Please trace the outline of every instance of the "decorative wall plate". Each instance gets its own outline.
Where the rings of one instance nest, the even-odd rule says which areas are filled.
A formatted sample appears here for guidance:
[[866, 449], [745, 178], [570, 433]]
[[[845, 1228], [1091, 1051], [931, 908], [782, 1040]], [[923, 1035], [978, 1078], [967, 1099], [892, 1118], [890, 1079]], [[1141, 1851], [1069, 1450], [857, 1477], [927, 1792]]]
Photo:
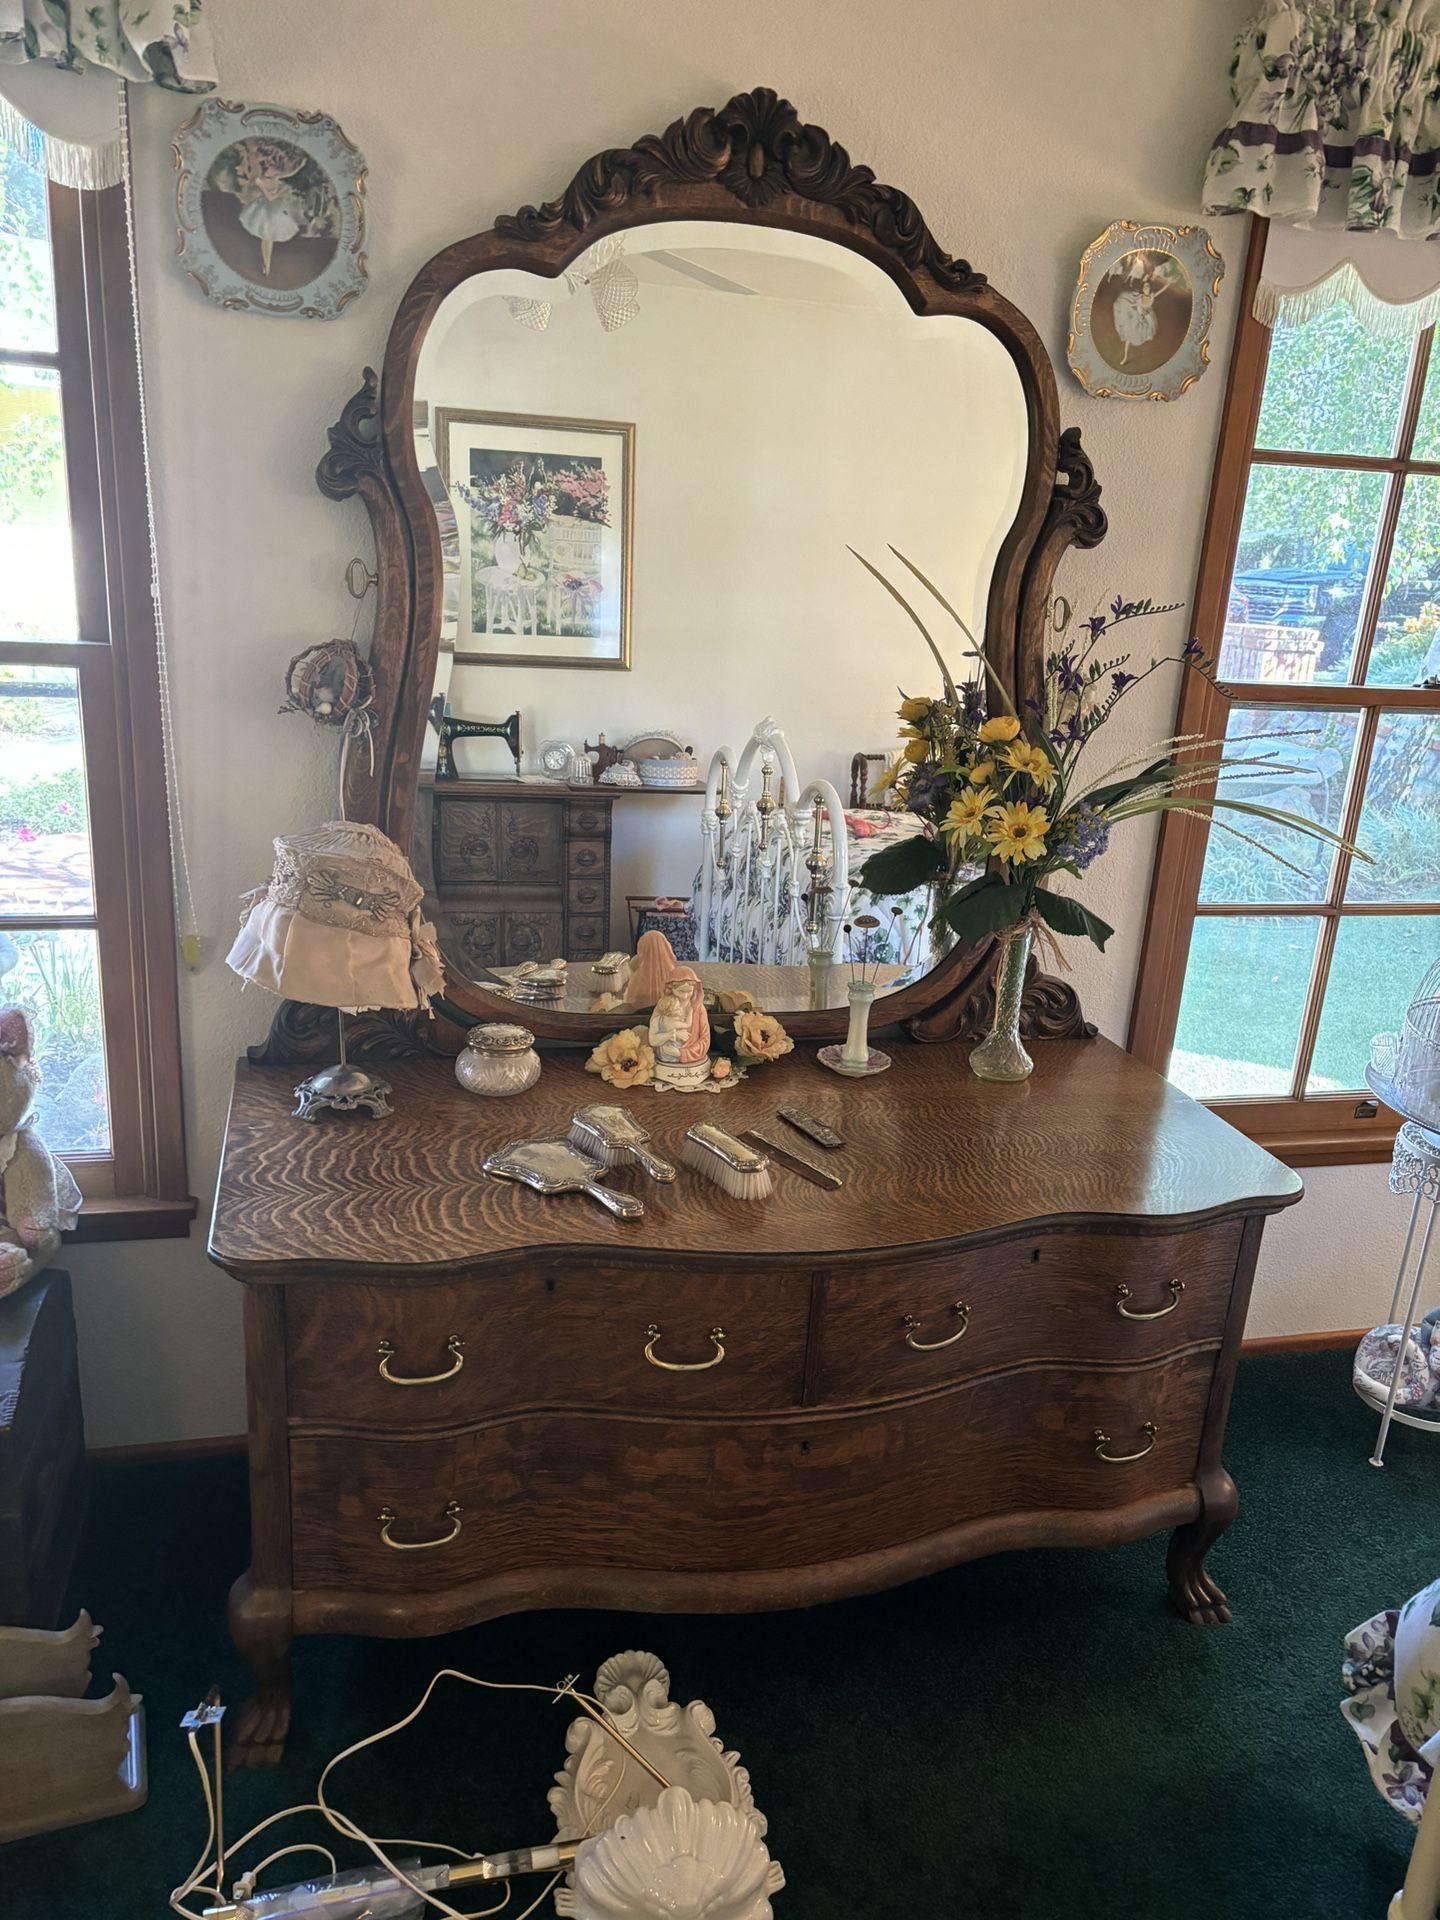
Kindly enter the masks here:
[[176, 132], [173, 144], [176, 168], [177, 253], [183, 266], [213, 302], [225, 308], [332, 320], [365, 287], [364, 158], [329, 115], [268, 105], [246, 105], [207, 99]]
[[1067, 351], [1071, 372], [1091, 396], [1169, 400], [1180, 396], [1200, 377], [1208, 364], [1211, 319], [1225, 265], [1204, 228], [1147, 226], [1123, 220], [1112, 224], [1083, 254], [1073, 302]]

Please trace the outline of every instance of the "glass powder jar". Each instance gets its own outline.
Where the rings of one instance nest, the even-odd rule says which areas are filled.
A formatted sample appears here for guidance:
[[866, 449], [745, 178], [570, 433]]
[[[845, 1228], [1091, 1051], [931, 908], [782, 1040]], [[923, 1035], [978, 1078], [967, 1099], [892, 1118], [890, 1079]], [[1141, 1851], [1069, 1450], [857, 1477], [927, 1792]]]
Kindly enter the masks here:
[[526, 1091], [539, 1080], [541, 1064], [531, 1031], [517, 1024], [503, 1023], [485, 1023], [474, 1027], [467, 1033], [467, 1044], [456, 1060], [456, 1076], [462, 1086], [478, 1095], [494, 1097], [512, 1096]]

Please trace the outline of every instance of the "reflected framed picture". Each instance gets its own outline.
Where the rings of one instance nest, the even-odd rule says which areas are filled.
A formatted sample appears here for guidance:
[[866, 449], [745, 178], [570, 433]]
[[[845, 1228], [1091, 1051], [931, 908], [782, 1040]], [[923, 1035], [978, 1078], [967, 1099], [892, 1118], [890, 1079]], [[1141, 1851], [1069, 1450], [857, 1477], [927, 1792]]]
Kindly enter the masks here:
[[268, 105], [244, 105], [208, 99], [175, 134], [177, 254], [184, 269], [214, 303], [228, 309], [324, 320], [337, 317], [366, 285], [364, 194], [366, 170], [363, 156], [329, 115]]
[[455, 659], [509, 665], [628, 669], [631, 663], [631, 602], [634, 424], [436, 408], [434, 437], [436, 454], [458, 525], [460, 574]]
[[1204, 228], [1144, 226], [1124, 221], [1113, 223], [1083, 254], [1072, 307], [1067, 359], [1077, 380], [1093, 397], [1168, 400], [1179, 397], [1200, 378], [1209, 362], [1209, 338], [1214, 303], [1226, 267]]

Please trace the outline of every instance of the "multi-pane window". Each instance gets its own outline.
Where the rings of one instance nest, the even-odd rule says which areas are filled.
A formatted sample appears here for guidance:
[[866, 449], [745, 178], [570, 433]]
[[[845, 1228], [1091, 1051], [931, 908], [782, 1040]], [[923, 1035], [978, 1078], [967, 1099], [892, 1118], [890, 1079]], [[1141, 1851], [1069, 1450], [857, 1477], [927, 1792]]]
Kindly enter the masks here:
[[[1197, 627], [1230, 702], [1199, 681], [1185, 698], [1179, 730], [1224, 738], [1227, 756], [1246, 762], [1223, 775], [1219, 793], [1319, 821], [1372, 856], [1366, 862], [1252, 816], [1219, 814], [1235, 829], [1176, 821], [1162, 841], [1132, 1041], [1186, 1091], [1218, 1104], [1259, 1136], [1335, 1150], [1372, 1117], [1363, 1079], [1373, 1034], [1398, 1025], [1427, 965], [1440, 956], [1440, 356], [1428, 331], [1415, 340], [1376, 340], [1340, 305], [1299, 326], [1278, 324], [1270, 337], [1246, 314], [1241, 322], [1197, 606]], [[1279, 866], [1255, 841], [1285, 857]]]
[[164, 782], [153, 749], [159, 723], [153, 631], [148, 614], [149, 563], [143, 516], [134, 348], [121, 195], [83, 195], [46, 186], [35, 149], [0, 140], [0, 1004], [18, 1003], [33, 1015], [43, 1079], [35, 1119], [49, 1146], [66, 1156], [98, 1211], [139, 1221], [146, 1198], [175, 1202], [184, 1194]]

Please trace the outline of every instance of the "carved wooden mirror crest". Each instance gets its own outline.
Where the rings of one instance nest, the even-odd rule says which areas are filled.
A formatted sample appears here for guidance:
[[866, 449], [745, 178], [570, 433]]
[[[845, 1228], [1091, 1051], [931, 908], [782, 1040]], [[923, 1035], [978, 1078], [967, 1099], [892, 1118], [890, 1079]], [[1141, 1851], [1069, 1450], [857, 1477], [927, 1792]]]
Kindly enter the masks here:
[[[729, 328], [759, 310], [755, 301], [703, 299], [707, 284], [736, 295], [779, 284], [792, 305], [816, 298], [798, 272], [876, 283], [843, 296], [850, 306], [894, 308], [899, 324], [945, 316], [969, 323], [967, 353], [987, 371], [963, 428], [975, 433], [989, 388], [1008, 382], [1017, 437], [1011, 492], [988, 510], [998, 518], [974, 600], [990, 660], [1020, 698], [1040, 691], [1052, 576], [1067, 546], [1094, 547], [1107, 530], [1098, 485], [1075, 428], [1060, 431], [1055, 373], [1034, 327], [967, 262], [944, 252], [915, 206], [769, 90], [758, 89], [586, 162], [559, 198], [498, 219], [490, 230], [448, 245], [422, 268], [404, 296], [390, 333], [381, 376], [369, 369], [335, 425], [316, 475], [321, 491], [336, 501], [359, 495], [369, 512], [377, 550], [374, 761], [350, 757], [346, 802], [351, 817], [376, 821], [403, 847], [410, 847], [419, 805], [434, 798], [423, 755], [442, 654], [442, 626], [455, 610], [455, 518], [434, 467], [422, 473], [416, 426], [437, 394], [417, 393], [417, 376], [441, 307], [480, 275], [516, 321], [514, 356], [532, 354], [556, 297], [585, 284], [606, 333], [629, 316], [600, 301], [601, 261], [625, 277], [631, 301], [656, 311], [676, 300], [675, 278], [688, 274], [689, 313], [722, 313]], [[994, 945], [939, 955], [922, 977], [904, 978], [876, 1009], [875, 1025], [902, 1023], [919, 1039], [977, 1035], [988, 1021]], [[380, 1052], [420, 1044], [453, 1051], [464, 1028], [478, 1019], [513, 1017], [514, 1005], [450, 967], [443, 1021], [375, 1023], [369, 1045]], [[1026, 995], [1026, 1030], [1040, 1036], [1089, 1032], [1070, 986], [1035, 973]], [[527, 1005], [523, 1018], [542, 1038], [595, 1039], [617, 1016]], [[291, 1059], [329, 1044], [330, 1019], [287, 1006], [273, 1041]], [[845, 1028], [842, 1007], [782, 1011], [795, 1035], [835, 1035]], [[495, 718], [524, 703], [502, 665], [485, 668], [482, 697]], [[519, 421], [521, 412], [480, 382], [469, 419]], [[613, 678], [584, 676], [592, 728]], [[702, 223], [724, 224], [713, 254], [678, 248], [709, 231]], [[909, 655], [886, 666], [888, 684], [927, 672]], [[571, 332], [605, 338], [580, 300]], [[638, 458], [654, 486], [654, 446], [642, 427]], [[544, 420], [530, 427], [603, 428], [606, 420]], [[524, 598], [524, 560], [501, 582]], [[891, 609], [877, 608], [875, 630], [889, 644]], [[858, 526], [835, 535], [839, 548], [870, 537]], [[604, 788], [578, 789], [579, 800], [615, 797]], [[775, 266], [773, 255], [789, 247], [804, 257]], [[636, 803], [631, 817], [656, 818], [652, 805]], [[531, 589], [528, 633], [540, 630]], [[941, 421], [952, 443], [962, 427]]]

